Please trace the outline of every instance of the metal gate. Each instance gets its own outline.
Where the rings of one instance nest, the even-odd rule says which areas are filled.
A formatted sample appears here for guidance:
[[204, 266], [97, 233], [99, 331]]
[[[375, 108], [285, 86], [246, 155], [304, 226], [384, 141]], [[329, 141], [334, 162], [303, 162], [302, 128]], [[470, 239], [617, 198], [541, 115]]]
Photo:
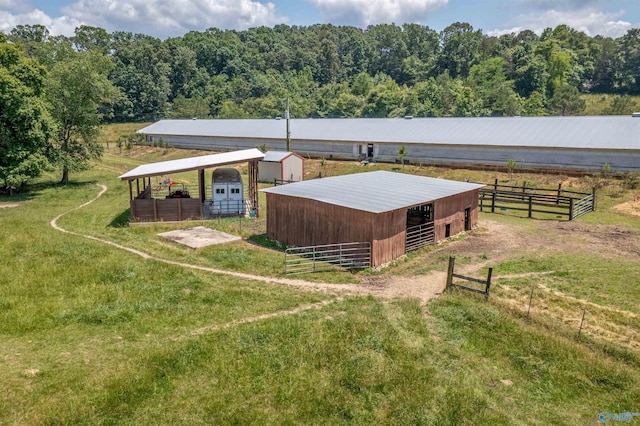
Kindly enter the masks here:
[[416, 250], [428, 244], [435, 244], [435, 238], [434, 223], [431, 222], [423, 224], [417, 225], [407, 228], [406, 233], [406, 237], [405, 252]]
[[286, 274], [293, 274], [331, 270], [335, 270], [337, 267], [349, 269], [361, 269], [371, 267], [371, 244], [368, 242], [354, 242], [352, 243], [343, 243], [302, 247], [293, 247], [285, 249], [285, 259], [284, 268]]

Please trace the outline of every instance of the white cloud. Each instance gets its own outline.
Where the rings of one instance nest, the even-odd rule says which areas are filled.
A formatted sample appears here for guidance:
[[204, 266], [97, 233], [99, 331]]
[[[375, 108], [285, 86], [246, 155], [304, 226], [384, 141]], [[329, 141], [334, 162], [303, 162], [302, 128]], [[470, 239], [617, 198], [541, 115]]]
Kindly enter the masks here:
[[634, 26], [630, 22], [618, 19], [626, 14], [622, 11], [614, 13], [600, 11], [593, 8], [586, 8], [581, 10], [565, 11], [550, 10], [540, 13], [521, 15], [517, 16], [513, 21], [517, 24], [509, 29], [497, 29], [487, 32], [488, 35], [493, 36], [510, 33], [516, 33], [526, 29], [531, 30], [539, 34], [546, 28], [553, 28], [559, 25], [564, 24], [576, 30], [581, 31], [590, 36], [600, 35], [617, 38], [623, 35]]
[[103, 28], [110, 32], [118, 30], [147, 34], [163, 38], [170, 36], [180, 36], [192, 30], [204, 30], [211, 27], [240, 30], [261, 25], [270, 26], [288, 21], [285, 17], [277, 16], [274, 3], [262, 3], [251, 0], [80, 0], [63, 8], [64, 16], [53, 18], [40, 10], [25, 6], [26, 2], [18, 0], [0, 0], [0, 30], [8, 32], [19, 24], [41, 24], [47, 26], [52, 35], [73, 35], [75, 27], [82, 25], [89, 25]]
[[72, 35], [76, 27], [82, 24], [80, 21], [67, 17], [52, 18], [38, 9], [34, 9], [23, 13], [12, 13], [4, 11], [0, 11], [0, 31], [7, 34], [18, 25], [43, 25], [47, 27], [51, 35]]
[[447, 5], [448, 0], [308, 0], [314, 5], [320, 9], [331, 22], [340, 24], [367, 25], [381, 23], [392, 23], [401, 24], [409, 22], [416, 22], [426, 19], [428, 14]]
[[112, 31], [116, 29], [149, 34], [161, 37], [182, 35], [191, 30], [202, 30], [212, 27], [224, 29], [244, 29], [255, 26], [275, 24], [285, 22], [286, 18], [277, 16], [274, 3], [265, 3], [249, 0], [81, 0], [64, 8], [63, 12], [72, 18]]

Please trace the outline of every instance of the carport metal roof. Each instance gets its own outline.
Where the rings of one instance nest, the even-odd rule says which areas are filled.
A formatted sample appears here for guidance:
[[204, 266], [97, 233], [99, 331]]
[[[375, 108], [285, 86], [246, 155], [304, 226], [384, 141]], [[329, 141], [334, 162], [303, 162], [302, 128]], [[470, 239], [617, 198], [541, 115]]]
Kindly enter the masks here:
[[264, 155], [260, 150], [254, 148], [250, 149], [188, 158], [145, 164], [140, 166], [120, 176], [121, 179], [130, 181], [136, 179], [168, 174], [197, 170], [215, 167], [247, 161], [263, 159]]
[[374, 213], [380, 213], [419, 205], [439, 199], [480, 188], [485, 185], [383, 171], [376, 171], [304, 181], [265, 189], [263, 192], [295, 197], [310, 199], [344, 207]]

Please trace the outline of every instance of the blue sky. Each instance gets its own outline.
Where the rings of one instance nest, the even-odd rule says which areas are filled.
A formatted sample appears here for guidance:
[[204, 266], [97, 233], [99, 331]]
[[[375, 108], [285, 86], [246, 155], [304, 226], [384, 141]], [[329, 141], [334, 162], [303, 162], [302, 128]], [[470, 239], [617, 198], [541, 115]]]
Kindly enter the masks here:
[[615, 37], [624, 35], [628, 29], [640, 27], [640, 0], [371, 0], [122, 0], [0, 0], [0, 30], [8, 32], [18, 24], [45, 24], [52, 34], [72, 35], [75, 27], [85, 25], [101, 27], [110, 32], [119, 30], [152, 35], [162, 39], [182, 35], [191, 30], [201, 31], [211, 27], [240, 30], [255, 26], [283, 23], [291, 25], [310, 25], [316, 23], [330, 23], [338, 25], [351, 25], [364, 28], [368, 25], [380, 23], [420, 23], [439, 31], [455, 21], [468, 22], [489, 36], [529, 29], [539, 32], [545, 28], [565, 24], [593, 36], [598, 34]]

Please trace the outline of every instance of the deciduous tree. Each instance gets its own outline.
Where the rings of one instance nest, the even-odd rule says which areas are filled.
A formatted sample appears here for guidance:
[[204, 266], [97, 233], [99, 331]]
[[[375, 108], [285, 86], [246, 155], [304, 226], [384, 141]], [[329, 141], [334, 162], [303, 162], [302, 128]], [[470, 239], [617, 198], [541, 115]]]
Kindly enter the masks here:
[[78, 52], [69, 60], [55, 64], [47, 76], [46, 87], [46, 96], [51, 106], [51, 114], [57, 126], [57, 130], [52, 147], [49, 151], [49, 156], [53, 163], [63, 168], [61, 183], [66, 184], [69, 178], [69, 173], [83, 170], [89, 167], [89, 160], [100, 158], [103, 148], [97, 141], [102, 116], [99, 111], [102, 104], [115, 101], [119, 93], [106, 78], [112, 66], [112, 62], [97, 51], [91, 52]]
[[29, 179], [39, 176], [49, 163], [43, 153], [53, 130], [53, 124], [41, 95], [46, 71], [33, 60], [27, 59], [17, 46], [1, 41], [0, 46], [0, 186], [10, 192], [23, 186]]

